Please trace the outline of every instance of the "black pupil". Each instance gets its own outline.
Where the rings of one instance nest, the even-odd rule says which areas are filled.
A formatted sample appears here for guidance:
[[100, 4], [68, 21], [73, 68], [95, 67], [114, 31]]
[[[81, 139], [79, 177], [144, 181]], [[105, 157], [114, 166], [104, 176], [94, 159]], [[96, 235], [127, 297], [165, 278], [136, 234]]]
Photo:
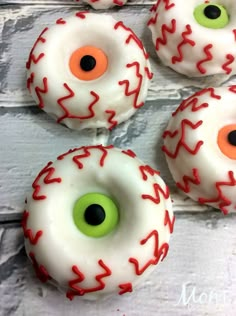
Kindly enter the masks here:
[[86, 71], [90, 71], [94, 69], [96, 65], [96, 61], [94, 57], [89, 55], [86, 55], [82, 57], [80, 61], [80, 66], [82, 70]]
[[105, 219], [106, 215], [105, 214], [104, 208], [97, 204], [92, 204], [86, 208], [84, 216], [85, 217], [85, 221], [90, 225], [96, 226], [101, 224]]
[[221, 12], [220, 8], [214, 5], [208, 5], [204, 10], [204, 14], [207, 18], [212, 19], [217, 19], [219, 16], [220, 18]]
[[228, 140], [231, 145], [236, 146], [236, 130], [231, 131], [228, 135]]

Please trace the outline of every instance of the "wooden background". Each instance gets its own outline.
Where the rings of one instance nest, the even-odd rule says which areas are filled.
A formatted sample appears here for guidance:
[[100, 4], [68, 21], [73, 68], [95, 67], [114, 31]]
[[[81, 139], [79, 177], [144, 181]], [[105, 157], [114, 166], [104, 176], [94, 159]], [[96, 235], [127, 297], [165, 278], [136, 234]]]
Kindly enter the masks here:
[[[102, 130], [88, 130], [81, 132], [72, 131], [56, 123], [42, 111], [36, 107], [26, 88], [26, 80], [25, 64], [30, 50], [36, 38], [44, 27], [53, 23], [57, 18], [67, 16], [76, 11], [90, 8], [71, 1], [49, 0], [0, 0], [0, 189], [0, 316], [21, 315], [30, 316], [47, 315], [120, 316], [193, 315], [236, 316], [236, 214], [224, 216], [218, 211], [199, 205], [177, 192], [174, 186], [163, 155], [160, 149], [162, 142], [161, 136], [172, 111], [177, 107], [181, 100], [202, 87], [224, 85], [235, 82], [235, 78], [229, 78], [222, 76], [198, 79], [193, 79], [182, 76], [163, 66], [157, 59], [146, 24], [149, 17], [149, 10], [154, 1], [130, 1], [123, 8], [108, 10], [110, 14], [133, 29], [142, 40], [151, 56], [152, 69], [155, 75], [152, 81], [146, 104], [133, 117], [110, 132]], [[89, 302], [75, 299], [72, 303], [50, 285], [42, 285], [36, 278], [24, 251], [22, 230], [19, 225], [24, 204], [24, 198], [36, 174], [45, 164], [70, 148], [99, 143], [107, 144], [111, 143], [122, 148], [132, 148], [143, 161], [160, 170], [163, 178], [170, 186], [176, 214], [176, 223], [170, 246], [169, 254], [165, 261], [157, 267], [154, 273], [133, 293], [124, 297], [114, 297], [109, 300], [96, 302]]]

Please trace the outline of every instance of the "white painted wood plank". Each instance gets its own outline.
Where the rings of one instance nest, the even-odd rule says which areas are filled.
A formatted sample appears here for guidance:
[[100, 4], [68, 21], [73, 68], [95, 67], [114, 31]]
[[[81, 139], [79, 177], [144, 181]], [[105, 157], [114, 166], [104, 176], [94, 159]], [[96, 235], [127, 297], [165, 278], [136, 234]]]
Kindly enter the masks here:
[[[46, 5], [2, 6], [0, 12], [0, 29], [2, 33], [2, 44], [0, 48], [0, 74], [1, 78], [0, 89], [0, 105], [8, 107], [13, 106], [34, 105], [34, 102], [26, 89], [26, 78], [25, 64], [30, 50], [39, 34], [44, 27], [52, 25], [57, 18], [68, 16], [77, 10], [78, 6], [67, 6], [57, 5], [55, 11], [55, 5]], [[234, 83], [236, 79], [233, 77], [228, 81], [226, 76], [212, 76], [205, 78], [192, 79], [176, 73], [172, 70], [162, 65], [156, 55], [151, 39], [151, 34], [146, 25], [149, 18], [149, 7], [130, 7], [126, 6], [121, 9], [113, 9], [105, 12], [111, 15], [118, 20], [123, 20], [125, 24], [133, 29], [142, 40], [147, 50], [150, 54], [150, 59], [154, 76], [149, 91], [148, 100], [163, 99], [163, 98], [180, 99], [185, 93], [190, 94], [197, 89], [211, 85], [217, 85]]]
[[186, 210], [197, 211], [205, 211], [209, 209], [207, 206], [203, 206], [196, 203], [182, 195], [176, 193], [176, 189], [166, 163], [164, 155], [160, 149], [162, 144], [162, 140], [161, 136], [167, 123], [170, 110], [177, 106], [174, 101], [159, 100], [147, 102], [144, 107], [137, 112], [131, 119], [117, 127], [114, 131], [110, 132], [102, 130], [86, 130], [81, 132], [69, 130], [68, 128], [58, 124], [44, 112], [35, 107], [31, 108], [11, 109], [0, 109], [0, 194], [1, 198], [0, 203], [0, 220], [11, 218], [19, 218], [23, 210], [25, 196], [30, 189], [33, 181], [37, 174], [48, 161], [55, 160], [57, 156], [71, 148], [87, 145], [100, 144], [113, 144], [117, 147], [125, 149], [128, 148], [136, 152], [139, 158], [156, 169], [161, 170], [161, 176], [170, 187], [173, 201], [174, 201], [174, 211], [179, 212], [185, 212]]
[[[236, 223], [236, 216], [232, 215], [225, 217], [216, 213], [205, 213], [204, 216], [199, 214], [185, 216], [181, 215], [177, 217], [174, 233], [171, 240], [169, 253], [165, 261], [158, 266], [154, 272], [134, 293], [121, 297], [114, 297], [108, 300], [96, 302], [86, 302], [76, 298], [71, 303], [52, 286], [40, 283], [36, 278], [32, 268], [23, 250], [23, 236], [20, 228], [15, 225], [0, 225], [0, 292], [1, 316], [33, 316], [45, 315], [56, 316], [72, 315], [101, 316], [107, 315], [112, 316], [154, 316], [161, 315], [170, 316], [178, 315], [185, 316], [189, 315], [200, 316], [204, 315], [221, 316], [235, 316], [236, 304], [236, 241], [235, 237]], [[186, 289], [186, 297], [181, 299], [181, 293]], [[195, 295], [191, 295], [195, 288]]]

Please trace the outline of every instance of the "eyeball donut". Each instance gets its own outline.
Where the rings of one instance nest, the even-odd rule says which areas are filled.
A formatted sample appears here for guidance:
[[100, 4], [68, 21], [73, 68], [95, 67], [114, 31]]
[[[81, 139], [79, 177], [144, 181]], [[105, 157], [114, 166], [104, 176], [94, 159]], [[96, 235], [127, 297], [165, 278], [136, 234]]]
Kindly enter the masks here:
[[115, 294], [122, 295], [133, 291], [134, 287], [139, 283], [166, 257], [169, 247], [168, 242], [174, 226], [174, 219], [169, 192], [168, 188], [160, 177], [158, 172], [138, 159], [131, 150], [122, 150], [107, 146], [100, 145], [77, 148], [59, 156], [55, 162], [48, 163], [40, 172], [33, 183], [31, 192], [28, 196], [22, 222], [25, 239], [26, 251], [32, 263], [38, 277], [42, 282], [51, 281], [65, 291], [68, 298], [72, 300], [76, 296], [81, 296], [88, 299], [96, 299]]
[[93, 7], [95, 9], [107, 9], [116, 6], [122, 6], [128, 1], [126, 0], [83, 0], [83, 2], [87, 3]]
[[216, 74], [232, 75], [236, 73], [236, 63], [235, 59], [236, 53], [236, 2], [231, 0], [212, 1], [196, 0], [158, 0], [151, 10], [151, 17], [148, 23], [150, 29], [152, 33], [152, 37], [156, 52], [161, 61], [167, 66], [178, 72], [188, 76], [198, 77]]
[[152, 74], [150, 70], [148, 56], [141, 42], [130, 28], [126, 27], [123, 22], [114, 20], [111, 16], [80, 12], [66, 19], [58, 19], [55, 25], [50, 28], [45, 28], [33, 46], [26, 64], [27, 72], [27, 86], [36, 103], [45, 111], [59, 122], [73, 129], [94, 128], [104, 127], [110, 129], [129, 118], [139, 108], [144, 104]]
[[209, 88], [199, 91], [182, 102], [175, 112], [173, 113], [166, 130], [163, 135], [164, 139], [164, 143], [163, 150], [165, 154], [169, 168], [178, 187], [191, 198], [201, 203], [220, 209], [225, 214], [236, 211], [236, 131], [236, 86], [229, 87]]

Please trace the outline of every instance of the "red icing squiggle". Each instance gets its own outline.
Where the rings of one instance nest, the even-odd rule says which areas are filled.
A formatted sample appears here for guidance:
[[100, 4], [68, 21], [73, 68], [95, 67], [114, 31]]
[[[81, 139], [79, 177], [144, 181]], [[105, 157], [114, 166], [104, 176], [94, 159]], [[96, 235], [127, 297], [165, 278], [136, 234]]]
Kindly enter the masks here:
[[51, 278], [45, 267], [37, 262], [35, 255], [33, 252], [30, 252], [29, 255], [30, 258], [37, 277], [42, 283], [44, 283], [51, 279]]
[[78, 155], [76, 155], [73, 157], [73, 161], [75, 162], [79, 169], [82, 169], [83, 167], [83, 163], [80, 161], [83, 159], [90, 157], [91, 153], [90, 150], [93, 149], [97, 149], [101, 151], [102, 155], [99, 162], [100, 167], [103, 167], [104, 165], [104, 163], [108, 153], [107, 150], [114, 148], [114, 146], [113, 145], [105, 146], [107, 147], [100, 145], [96, 145], [98, 146], [92, 146], [82, 147], [79, 149], [83, 150], [83, 153]]
[[126, 40], [126, 44], [129, 44], [132, 39], [138, 46], [142, 51], [146, 60], [149, 56], [148, 53], [146, 53], [145, 49], [141, 41], [136, 35], [133, 31], [133, 30], [125, 26], [122, 21], [120, 21], [116, 23], [114, 27], [115, 30], [119, 28], [122, 28], [129, 33], [129, 35]]
[[39, 102], [38, 106], [42, 109], [45, 106], [44, 101], [41, 95], [42, 94], [46, 94], [48, 91], [48, 82], [46, 77], [44, 77], [42, 83], [43, 83], [43, 87], [36, 86], [35, 88], [35, 92], [38, 98]]
[[142, 194], [142, 199], [147, 199], [152, 201], [153, 203], [158, 204], [160, 203], [161, 197], [160, 199], [160, 194], [162, 195], [164, 199], [168, 199], [170, 195], [168, 186], [165, 185], [165, 191], [158, 183], [154, 183], [153, 185], [154, 195]]
[[184, 175], [182, 179], [183, 179], [183, 184], [182, 184], [179, 182], [176, 183], [177, 187], [186, 193], [190, 192], [190, 183], [194, 184], [195, 185], [199, 185], [201, 182], [198, 169], [197, 168], [193, 168], [192, 171], [193, 177], [192, 177], [185, 175]]
[[[203, 144], [203, 141], [198, 141], [193, 149], [190, 148], [185, 141], [185, 135], [186, 137], [185, 130], [186, 126], [190, 127], [193, 130], [197, 129], [198, 127], [202, 125], [203, 121], [201, 120], [196, 123], [195, 124], [190, 121], [187, 119], [183, 119], [181, 122], [180, 136], [181, 135], [174, 152], [169, 151], [166, 145], [162, 146], [162, 148], [163, 152], [171, 158], [174, 159], [176, 158], [181, 148], [184, 148], [188, 153], [192, 155], [196, 155], [200, 148]], [[163, 138], [169, 137], [172, 138], [176, 137], [179, 133], [177, 129], [173, 132], [166, 130], [163, 135]]]
[[43, 231], [41, 230], [38, 231], [34, 234], [32, 230], [28, 228], [27, 229], [27, 225], [29, 214], [29, 212], [25, 210], [23, 213], [23, 215], [21, 223], [23, 229], [24, 235], [25, 238], [29, 239], [29, 241], [32, 245], [36, 245], [38, 242], [39, 238], [43, 235]]
[[56, 22], [56, 24], [62, 24], [63, 25], [67, 23], [63, 18], [59, 18]]
[[76, 277], [75, 279], [68, 281], [69, 286], [74, 290], [68, 290], [66, 296], [71, 300], [76, 296], [82, 296], [88, 293], [99, 291], [103, 290], [104, 289], [106, 285], [103, 279], [111, 275], [112, 271], [105, 264], [102, 260], [97, 261], [99, 265], [103, 270], [105, 272], [95, 276], [95, 280], [97, 281], [99, 285], [89, 288], [83, 288], [78, 285], [80, 283], [84, 281], [85, 280], [85, 276], [79, 269], [76, 265], [72, 266], [72, 270]]
[[59, 123], [64, 120], [64, 119], [69, 118], [84, 120], [92, 118], [95, 116], [94, 110], [93, 108], [99, 100], [101, 98], [93, 91], [90, 92], [90, 93], [94, 100], [88, 105], [88, 108], [89, 114], [83, 116], [71, 114], [66, 106], [63, 102], [74, 97], [75, 95], [74, 91], [65, 83], [64, 82], [64, 87], [68, 92], [68, 94], [62, 97], [57, 100], [58, 105], [61, 107], [64, 112], [64, 115], [60, 117], [57, 121]]
[[157, 11], [157, 10], [159, 7], [162, 1], [165, 4], [164, 9], [167, 11], [176, 5], [173, 3], [169, 3], [172, 1], [170, 0], [158, 0], [155, 5], [154, 4], [150, 10], [151, 12], [155, 11], [153, 12]]
[[223, 187], [232, 187], [236, 186], [236, 180], [233, 171], [228, 171], [228, 175], [229, 181], [219, 181], [215, 183], [215, 187], [217, 192], [217, 196], [213, 198], [203, 198], [201, 197], [198, 199], [199, 203], [206, 204], [214, 203], [218, 203], [218, 206], [222, 212], [226, 215], [229, 212], [227, 208], [228, 206], [232, 205], [232, 201], [227, 198], [223, 193], [222, 191]]
[[176, 32], [176, 20], [172, 18], [170, 26], [168, 26], [165, 24], [164, 23], [161, 27], [161, 37], [156, 38], [155, 49], [158, 51], [160, 47], [160, 45], [164, 45], [163, 46], [167, 44], [167, 33], [168, 33], [172, 34]]
[[229, 87], [229, 91], [235, 93], [236, 93], [236, 85], [233, 85]]
[[75, 148], [73, 149], [69, 149], [66, 153], [62, 154], [57, 157], [57, 160], [62, 160], [68, 155], [77, 151], [81, 149], [82, 148]]
[[90, 13], [88, 11], [84, 11], [82, 12], [78, 12], [74, 15], [77, 17], [81, 19], [85, 19], [87, 14]]
[[40, 53], [37, 57], [35, 56], [34, 52], [39, 43], [43, 44], [47, 41], [46, 40], [43, 36], [48, 30], [48, 28], [45, 28], [41, 33], [38, 38], [34, 44], [29, 56], [29, 58], [26, 64], [26, 68], [29, 69], [30, 69], [32, 63], [37, 64], [45, 55], [44, 53]]
[[35, 76], [35, 74], [33, 71], [27, 79], [27, 88], [31, 94], [31, 85], [33, 84]]
[[156, 265], [159, 261], [161, 258], [161, 261], [165, 258], [167, 254], [169, 249], [169, 245], [167, 243], [163, 243], [159, 249], [159, 236], [157, 231], [155, 230], [153, 230], [145, 239], [141, 240], [140, 244], [143, 246], [144, 245], [152, 238], [154, 239], [154, 245], [153, 258], [148, 261], [143, 267], [140, 267], [140, 265], [137, 259], [135, 258], [129, 258], [129, 262], [133, 264], [134, 264], [135, 270], [136, 275], [142, 275], [147, 268], [151, 265]]
[[228, 66], [231, 65], [234, 61], [235, 59], [233, 55], [229, 54], [226, 55], [226, 59], [227, 61], [222, 65], [222, 69], [226, 72], [224, 73], [229, 74], [232, 72], [232, 68]]
[[210, 51], [213, 46], [212, 44], [209, 44], [205, 46], [203, 50], [205, 54], [205, 58], [204, 58], [197, 62], [196, 66], [198, 70], [201, 74], [205, 74], [206, 72], [206, 70], [202, 65], [207, 62], [212, 60], [213, 58], [213, 56]]
[[54, 171], [55, 173], [55, 168], [50, 166], [53, 164], [50, 161], [40, 172], [33, 183], [32, 186], [34, 190], [32, 196], [34, 200], [41, 200], [46, 199], [46, 196], [44, 195], [39, 195], [41, 188], [40, 184], [38, 184], [41, 179], [43, 180], [44, 184], [59, 183], [61, 183], [62, 179], [60, 177], [54, 178], [53, 177]]
[[172, 234], [173, 232], [175, 220], [175, 216], [171, 217], [173, 218], [171, 220], [170, 217], [168, 210], [165, 210], [164, 226], [168, 225], [170, 233]]
[[129, 150], [124, 150], [121, 152], [133, 158], [137, 157], [136, 156], [136, 155], [132, 150], [128, 149]]
[[108, 123], [110, 123], [109, 131], [110, 130], [112, 130], [116, 125], [117, 127], [118, 121], [116, 120], [114, 120], [114, 118], [116, 115], [116, 111], [112, 110], [106, 110], [105, 113], [110, 114], [109, 118], [108, 119]]
[[154, 169], [148, 165], [142, 165], [144, 166], [140, 166], [139, 169], [142, 175], [142, 179], [145, 181], [148, 179], [148, 175], [154, 176], [155, 175], [160, 175], [160, 172]]
[[179, 112], [183, 112], [186, 109], [191, 106], [191, 110], [192, 112], [196, 112], [209, 106], [209, 104], [204, 102], [205, 103], [201, 103], [198, 105], [199, 100], [198, 97], [206, 94], [210, 94], [208, 96], [212, 97], [211, 98], [220, 100], [221, 98], [221, 96], [216, 94], [215, 91], [215, 89], [210, 87], [210, 88], [203, 89], [197, 92], [185, 100], [184, 99], [178, 108], [177, 108], [175, 112], [172, 113], [172, 116], [174, 116], [178, 114]]
[[136, 71], [136, 76], [138, 79], [138, 84], [136, 88], [132, 90], [130, 90], [130, 81], [128, 80], [119, 81], [119, 85], [125, 85], [125, 95], [128, 96], [134, 95], [133, 107], [136, 109], [137, 109], [143, 106], [144, 104], [144, 102], [139, 103], [138, 105], [137, 101], [138, 102], [139, 93], [142, 85], [143, 77], [140, 72], [140, 65], [138, 62], [134, 62], [130, 64], [127, 64], [126, 67], [128, 68], [135, 67]]
[[119, 284], [119, 288], [121, 289], [118, 294], [121, 295], [125, 294], [126, 293], [131, 292], [133, 291], [132, 284], [133, 283], [127, 282], [129, 283]]
[[179, 43], [177, 47], [178, 53], [180, 55], [176, 56], [173, 56], [172, 59], [172, 64], [174, 64], [178, 62], [182, 62], [184, 58], [183, 54], [182, 47], [186, 45], [195, 46], [196, 42], [192, 40], [187, 37], [188, 36], [192, 34], [192, 30], [190, 25], [185, 25], [186, 31], [183, 31], [181, 35], [183, 40]]

